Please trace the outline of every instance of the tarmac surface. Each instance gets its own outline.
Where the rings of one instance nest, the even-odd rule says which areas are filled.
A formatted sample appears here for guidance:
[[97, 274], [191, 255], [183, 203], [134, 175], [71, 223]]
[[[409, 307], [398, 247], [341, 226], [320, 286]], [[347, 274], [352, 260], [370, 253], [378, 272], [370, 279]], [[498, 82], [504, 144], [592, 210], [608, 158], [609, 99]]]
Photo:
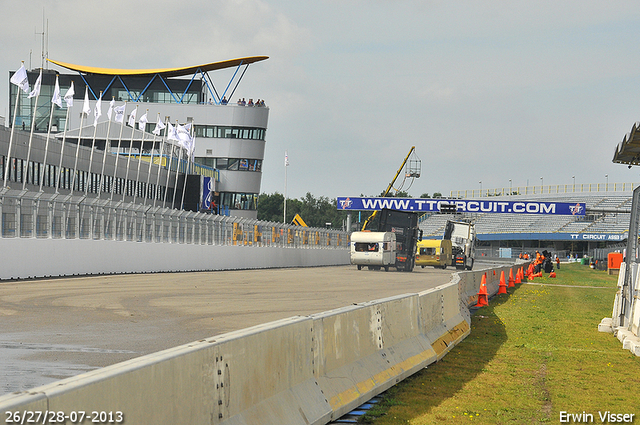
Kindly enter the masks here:
[[294, 316], [311, 314], [400, 294], [420, 292], [449, 282], [455, 269], [416, 268], [413, 273], [357, 270], [355, 266], [299, 268], [183, 273], [115, 275], [0, 282], [0, 395], [29, 389], [91, 370], [223, 333]]

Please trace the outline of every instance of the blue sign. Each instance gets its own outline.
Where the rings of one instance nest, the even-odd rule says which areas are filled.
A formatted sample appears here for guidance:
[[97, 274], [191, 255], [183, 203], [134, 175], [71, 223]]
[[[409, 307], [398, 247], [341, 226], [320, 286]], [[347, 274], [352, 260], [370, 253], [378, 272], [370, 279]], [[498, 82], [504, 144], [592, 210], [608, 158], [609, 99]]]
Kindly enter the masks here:
[[214, 179], [211, 177], [204, 177], [203, 180], [202, 191], [203, 189], [202, 198], [202, 210], [207, 210], [211, 209], [211, 205], [212, 197], [214, 190]]
[[[569, 241], [622, 242], [628, 238], [628, 232], [620, 233], [560, 233], [556, 232], [550, 233], [519, 233], [495, 233], [487, 234], [477, 233], [477, 239], [481, 241], [512, 240], [524, 240]], [[429, 238], [437, 239], [441, 239], [441, 236], [429, 236]]]
[[456, 212], [467, 213], [496, 213], [529, 214], [567, 215], [585, 216], [586, 205], [582, 203], [550, 202], [534, 201], [509, 201], [496, 198], [479, 200], [460, 199], [400, 198], [377, 198], [355, 197], [337, 197], [337, 210], [372, 211], [386, 209], [423, 213], [432, 212], [439, 212], [443, 206], [455, 205]]

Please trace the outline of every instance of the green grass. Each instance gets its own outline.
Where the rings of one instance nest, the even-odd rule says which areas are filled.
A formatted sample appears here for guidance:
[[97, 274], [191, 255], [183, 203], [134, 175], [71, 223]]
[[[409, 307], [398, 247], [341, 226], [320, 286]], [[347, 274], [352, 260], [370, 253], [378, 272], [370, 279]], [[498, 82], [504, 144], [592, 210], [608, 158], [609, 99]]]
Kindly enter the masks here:
[[479, 424], [519, 424], [560, 423], [560, 411], [578, 414], [585, 412], [594, 415], [594, 423], [601, 423], [597, 412], [630, 413], [636, 414], [634, 423], [640, 423], [640, 359], [622, 348], [622, 344], [611, 334], [598, 332], [598, 325], [602, 318], [611, 316], [618, 277], [577, 264], [562, 265], [555, 279], [541, 278], [509, 289], [509, 293], [492, 298], [488, 307], [479, 308], [472, 317], [471, 334], [440, 361], [400, 383], [386, 393], [379, 406], [361, 418], [361, 422], [377, 424], [456, 424], [469, 422]]

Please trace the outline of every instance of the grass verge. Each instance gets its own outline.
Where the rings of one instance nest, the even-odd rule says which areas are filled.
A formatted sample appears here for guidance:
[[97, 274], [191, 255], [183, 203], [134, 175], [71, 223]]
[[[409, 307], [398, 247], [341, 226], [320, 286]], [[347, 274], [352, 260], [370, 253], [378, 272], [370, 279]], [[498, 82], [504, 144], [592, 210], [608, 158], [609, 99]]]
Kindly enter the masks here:
[[488, 307], [479, 308], [472, 317], [471, 334], [440, 361], [407, 379], [389, 390], [376, 408], [361, 418], [361, 423], [390, 424], [522, 424], [561, 423], [561, 412], [579, 415], [593, 415], [593, 423], [603, 423], [598, 416], [606, 412], [635, 414], [633, 423], [640, 423], [640, 358], [623, 349], [621, 343], [610, 334], [598, 332], [597, 327], [602, 318], [611, 316], [618, 277], [574, 263], [562, 266], [555, 279], [541, 277], [508, 290], [509, 294], [492, 297]]

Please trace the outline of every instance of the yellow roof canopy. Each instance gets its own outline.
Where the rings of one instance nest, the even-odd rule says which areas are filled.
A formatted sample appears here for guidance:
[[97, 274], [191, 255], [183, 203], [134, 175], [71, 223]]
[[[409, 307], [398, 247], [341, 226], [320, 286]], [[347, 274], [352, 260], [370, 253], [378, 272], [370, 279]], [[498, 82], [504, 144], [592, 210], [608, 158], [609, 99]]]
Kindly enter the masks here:
[[160, 74], [163, 77], [169, 77], [188, 76], [200, 71], [204, 72], [240, 66], [257, 62], [268, 59], [268, 56], [252, 56], [205, 64], [178, 68], [150, 69], [140, 69], [136, 70], [105, 68], [76, 65], [58, 61], [47, 59], [49, 62], [68, 69], [74, 71], [87, 74], [91, 74], [127, 76], [140, 76]]

